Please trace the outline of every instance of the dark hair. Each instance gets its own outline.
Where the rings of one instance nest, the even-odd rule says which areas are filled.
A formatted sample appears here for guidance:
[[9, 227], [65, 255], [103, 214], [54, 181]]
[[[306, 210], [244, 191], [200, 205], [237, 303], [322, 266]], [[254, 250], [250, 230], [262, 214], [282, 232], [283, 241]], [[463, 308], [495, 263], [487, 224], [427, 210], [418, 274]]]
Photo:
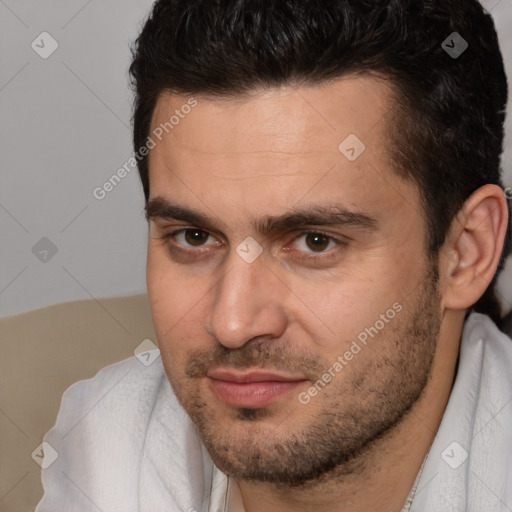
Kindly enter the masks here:
[[[492, 18], [476, 0], [340, 0], [329, 2], [314, 0], [157, 0], [132, 50], [133, 60], [130, 69], [135, 95], [133, 122], [133, 143], [136, 152], [146, 143], [152, 115], [157, 99], [163, 91], [220, 96], [238, 96], [258, 89], [286, 85], [314, 84], [338, 78], [348, 73], [371, 74], [385, 78], [394, 92], [394, 106], [389, 116], [391, 157], [398, 175], [414, 182], [420, 189], [427, 225], [427, 247], [431, 257], [440, 251], [454, 216], [473, 191], [487, 183], [502, 185], [500, 163], [507, 96], [507, 80]], [[510, 246], [510, 225], [498, 272], [485, 293], [472, 309], [489, 314], [498, 324], [501, 314], [494, 292], [494, 283]], [[456, 59], [445, 50], [455, 44], [452, 35], [456, 31], [468, 44], [468, 48]], [[148, 159], [144, 156], [138, 164], [146, 200], [149, 196]]]

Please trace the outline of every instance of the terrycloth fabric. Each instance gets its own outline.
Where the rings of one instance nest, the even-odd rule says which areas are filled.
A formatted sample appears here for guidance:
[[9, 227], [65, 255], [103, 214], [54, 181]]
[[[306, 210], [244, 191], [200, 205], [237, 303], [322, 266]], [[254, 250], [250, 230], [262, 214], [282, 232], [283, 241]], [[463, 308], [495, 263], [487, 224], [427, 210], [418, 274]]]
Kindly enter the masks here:
[[466, 323], [461, 347], [458, 373], [438, 432], [429, 452], [410, 512], [442, 511], [459, 512], [512, 512], [512, 340], [498, 330], [488, 317], [473, 313]]
[[58, 453], [58, 458], [46, 469], [41, 470], [45, 493], [35, 512], [149, 512], [206, 511], [209, 498], [212, 469], [212, 463], [187, 415], [176, 400], [159, 358], [147, 367], [133, 357], [104, 368], [93, 378], [75, 383], [64, 392], [55, 426], [45, 435], [43, 441], [48, 442]]
[[[58, 458], [41, 473], [45, 494], [34, 512], [214, 512], [228, 510], [227, 477], [216, 470], [190, 420], [175, 398], [159, 358], [146, 368], [137, 358], [130, 358], [102, 369], [94, 378], [78, 382], [65, 391], [55, 426], [43, 437], [58, 453]], [[499, 331], [488, 317], [473, 312], [466, 322], [461, 347], [458, 373], [440, 428], [427, 457], [410, 512], [504, 512], [512, 510], [512, 340]]]

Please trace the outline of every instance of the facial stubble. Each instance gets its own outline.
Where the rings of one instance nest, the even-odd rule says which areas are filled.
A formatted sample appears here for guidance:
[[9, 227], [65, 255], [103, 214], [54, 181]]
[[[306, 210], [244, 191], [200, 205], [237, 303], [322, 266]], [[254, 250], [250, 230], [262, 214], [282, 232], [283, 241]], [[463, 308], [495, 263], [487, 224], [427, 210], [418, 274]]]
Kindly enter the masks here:
[[[184, 382], [170, 378], [178, 399], [194, 423], [213, 461], [224, 473], [241, 480], [267, 482], [282, 486], [299, 487], [332, 473], [351, 474], [376, 441], [393, 431], [420, 397], [428, 381], [439, 335], [441, 319], [437, 266], [434, 262], [415, 299], [406, 303], [404, 308], [362, 352], [345, 369], [308, 404], [304, 405], [294, 398], [279, 425], [273, 420], [272, 409], [266, 407], [257, 409], [233, 408], [229, 417], [219, 417], [214, 402], [209, 403], [201, 396], [200, 383], [205, 381], [208, 370], [223, 365], [237, 368], [262, 367], [268, 370], [300, 371], [314, 384], [330, 365], [316, 355], [293, 352], [288, 348], [260, 340], [252, 340], [238, 349], [227, 349], [220, 345], [211, 351], [193, 353], [187, 363]], [[302, 417], [296, 419], [297, 410]]]

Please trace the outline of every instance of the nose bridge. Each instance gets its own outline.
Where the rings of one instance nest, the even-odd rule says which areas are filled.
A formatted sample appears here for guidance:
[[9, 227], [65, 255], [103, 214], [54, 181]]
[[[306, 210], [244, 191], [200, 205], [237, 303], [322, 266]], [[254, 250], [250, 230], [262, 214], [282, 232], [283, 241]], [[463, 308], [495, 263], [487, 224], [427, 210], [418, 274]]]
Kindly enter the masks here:
[[267, 266], [262, 257], [248, 263], [240, 255], [233, 251], [228, 264], [228, 269], [225, 275], [218, 283], [215, 290], [207, 327], [208, 331], [214, 336], [219, 343], [231, 348], [238, 348], [251, 339], [260, 336], [276, 337], [281, 335], [285, 325], [285, 316], [282, 291], [278, 289], [283, 286]]

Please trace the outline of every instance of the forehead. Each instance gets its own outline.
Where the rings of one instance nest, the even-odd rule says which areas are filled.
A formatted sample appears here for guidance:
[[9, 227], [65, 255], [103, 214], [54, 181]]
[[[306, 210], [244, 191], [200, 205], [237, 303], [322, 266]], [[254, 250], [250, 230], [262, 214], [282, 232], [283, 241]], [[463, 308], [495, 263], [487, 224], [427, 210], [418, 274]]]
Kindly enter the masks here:
[[356, 135], [371, 152], [386, 132], [385, 117], [392, 107], [392, 92], [388, 83], [375, 77], [350, 75], [331, 82], [306, 86], [288, 86], [255, 91], [243, 96], [217, 98], [200, 95], [194, 97], [195, 107], [189, 108], [190, 96], [165, 92], [159, 96], [152, 118], [151, 132], [163, 126], [162, 140], [186, 150], [190, 149], [219, 156], [224, 153], [232, 155], [250, 153], [254, 155], [261, 152], [315, 154], [322, 152], [332, 152], [339, 155], [339, 144], [351, 134]]
[[150, 134], [156, 143], [149, 156], [150, 198], [163, 197], [176, 204], [192, 206], [208, 215], [213, 214], [230, 224], [267, 215], [280, 215], [296, 206], [317, 208], [323, 205], [339, 205], [354, 211], [364, 211], [374, 218], [406, 217], [411, 222], [420, 222], [421, 211], [418, 193], [412, 184], [405, 182], [394, 173], [390, 156], [389, 115], [393, 110], [392, 90], [384, 80], [367, 76], [352, 76], [313, 86], [290, 86], [257, 91], [246, 96], [218, 98], [165, 93], [159, 97], [152, 119]]

